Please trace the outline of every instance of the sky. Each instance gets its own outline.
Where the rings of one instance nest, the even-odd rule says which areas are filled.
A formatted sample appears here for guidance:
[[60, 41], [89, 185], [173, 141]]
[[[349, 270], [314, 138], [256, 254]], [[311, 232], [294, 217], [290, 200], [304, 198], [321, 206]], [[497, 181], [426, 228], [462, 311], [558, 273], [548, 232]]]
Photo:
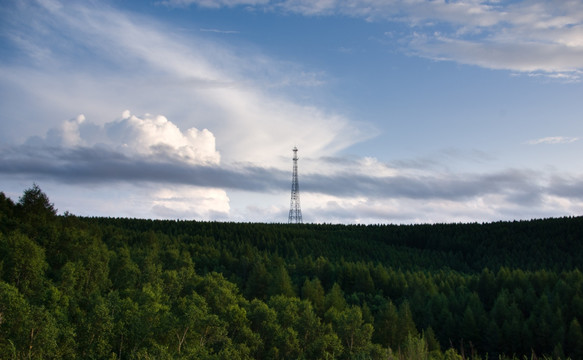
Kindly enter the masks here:
[[37, 183], [61, 213], [90, 216], [280, 223], [286, 223], [290, 206], [293, 146], [298, 146], [298, 178], [304, 223], [392, 224], [486, 222], [583, 215], [583, 2], [576, 0], [462, 0], [109, 0], [99, 1], [7, 0], [0, 5], [0, 190], [16, 202], [25, 190]]

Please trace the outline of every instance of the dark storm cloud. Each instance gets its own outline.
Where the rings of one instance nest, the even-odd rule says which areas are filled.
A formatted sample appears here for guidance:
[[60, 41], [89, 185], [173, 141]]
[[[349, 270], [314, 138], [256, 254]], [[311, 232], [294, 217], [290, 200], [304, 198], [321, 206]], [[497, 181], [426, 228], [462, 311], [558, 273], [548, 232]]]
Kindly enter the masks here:
[[536, 184], [531, 172], [514, 170], [507, 171], [493, 174], [469, 174], [457, 175], [453, 174], [426, 176], [395, 176], [379, 177], [363, 174], [343, 173], [330, 176], [313, 174], [304, 179], [301, 184], [302, 188], [308, 191], [331, 194], [339, 196], [357, 196], [361, 195], [381, 197], [394, 197], [416, 199], [433, 199], [438, 198], [452, 200], [459, 200], [489, 194], [522, 195], [525, 201], [530, 200], [541, 190]]
[[198, 186], [269, 192], [283, 188], [288, 181], [287, 173], [278, 170], [251, 166], [220, 167], [215, 165], [195, 165], [168, 157], [128, 156], [106, 148], [94, 147], [81, 147], [70, 149], [20, 146], [16, 148], [5, 150], [0, 153], [0, 173], [7, 175], [29, 175], [54, 179], [66, 183], [83, 183], [92, 184], [114, 182], [144, 182], [194, 185]]
[[551, 185], [552, 193], [557, 196], [573, 198], [583, 199], [583, 177], [566, 177], [554, 176], [551, 181]]
[[[221, 165], [199, 165], [189, 163], [166, 152], [160, 152], [155, 156], [136, 155], [130, 156], [101, 146], [69, 148], [22, 145], [0, 151], [0, 174], [16, 176], [23, 175], [44, 178], [51, 178], [64, 183], [85, 183], [90, 184], [124, 182], [145, 182], [167, 184], [179, 184], [260, 192], [273, 192], [288, 191], [291, 183], [291, 172], [247, 164]], [[500, 195], [514, 204], [533, 205], [539, 202], [541, 195], [546, 193], [562, 196], [583, 196], [582, 181], [556, 179], [551, 182], [552, 188], [540, 185], [540, 173], [512, 170], [489, 174], [447, 174], [417, 175], [376, 176], [359, 171], [349, 171], [343, 170], [328, 174], [300, 174], [300, 188], [302, 192], [326, 194], [341, 197], [363, 196], [371, 198], [403, 198], [416, 200], [429, 199], [440, 199], [458, 201], [486, 195]], [[330, 164], [330, 159], [321, 159], [322, 162]], [[344, 169], [341, 164], [336, 164], [338, 168]], [[350, 164], [344, 165], [350, 169]]]

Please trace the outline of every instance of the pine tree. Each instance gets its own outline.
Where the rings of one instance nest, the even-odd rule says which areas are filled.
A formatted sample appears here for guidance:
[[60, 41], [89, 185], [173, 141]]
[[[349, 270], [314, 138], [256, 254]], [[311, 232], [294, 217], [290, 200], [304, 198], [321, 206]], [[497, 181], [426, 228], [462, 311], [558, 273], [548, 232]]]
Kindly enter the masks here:
[[398, 323], [399, 315], [396, 307], [389, 299], [380, 309], [375, 319], [374, 328], [375, 328], [374, 337], [374, 341], [386, 347], [397, 349], [399, 345], [397, 339], [397, 330], [399, 325]]
[[294, 297], [295, 293], [291, 279], [284, 265], [282, 264], [275, 268], [272, 274], [272, 281], [268, 290], [269, 296], [282, 295], [290, 297]]
[[418, 336], [418, 332], [412, 316], [411, 310], [408, 301], [404, 301], [399, 308], [399, 315], [397, 325], [397, 342], [399, 345], [403, 345], [409, 335], [414, 336], [414, 337]]
[[570, 323], [568, 331], [566, 335], [565, 344], [565, 349], [567, 356], [569, 356], [573, 359], [583, 359], [583, 332], [580, 324], [575, 317]]
[[311, 279], [313, 280], [306, 279], [302, 287], [302, 298], [309, 300], [318, 314], [322, 315], [324, 310], [325, 294], [324, 290], [318, 278]]
[[346, 301], [344, 297], [344, 294], [340, 286], [335, 282], [331, 289], [325, 298], [325, 309], [328, 310], [333, 308], [337, 311], [341, 311], [345, 309], [347, 305]]

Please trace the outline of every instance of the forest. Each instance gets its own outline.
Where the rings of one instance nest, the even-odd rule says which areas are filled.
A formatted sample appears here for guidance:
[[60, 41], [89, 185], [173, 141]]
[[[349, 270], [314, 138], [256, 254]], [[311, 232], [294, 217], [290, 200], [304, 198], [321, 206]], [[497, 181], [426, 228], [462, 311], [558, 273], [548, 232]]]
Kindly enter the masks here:
[[67, 212], [60, 216], [47, 195], [35, 184], [14, 201], [0, 191], [0, 359], [543, 359], [583, 359], [583, 242], [583, 217], [570, 217], [495, 223], [398, 225], [277, 224], [157, 220], [76, 216]]

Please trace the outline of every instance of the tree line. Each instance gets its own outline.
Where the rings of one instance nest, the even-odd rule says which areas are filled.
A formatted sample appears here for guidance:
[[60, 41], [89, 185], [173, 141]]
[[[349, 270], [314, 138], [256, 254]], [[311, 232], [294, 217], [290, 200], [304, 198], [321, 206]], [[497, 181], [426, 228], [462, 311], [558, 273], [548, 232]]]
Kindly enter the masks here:
[[399, 225], [263, 224], [78, 217], [68, 213], [60, 216], [46, 195], [35, 184], [15, 202], [0, 192], [0, 358], [5, 359], [199, 359], [474, 359], [526, 357], [583, 358], [583, 278], [582, 217], [576, 217], [481, 224]]

